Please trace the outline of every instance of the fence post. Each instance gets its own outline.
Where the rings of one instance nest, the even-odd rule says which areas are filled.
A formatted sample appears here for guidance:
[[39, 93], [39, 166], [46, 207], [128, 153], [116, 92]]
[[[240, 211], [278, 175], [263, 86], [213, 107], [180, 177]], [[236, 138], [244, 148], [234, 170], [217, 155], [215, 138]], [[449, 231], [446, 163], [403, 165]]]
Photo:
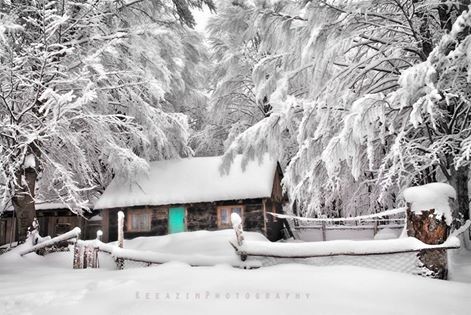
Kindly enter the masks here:
[[93, 263], [92, 268], [99, 268], [99, 261], [98, 257], [99, 249], [98, 247], [93, 247], [93, 254], [92, 252], [93, 258]]
[[324, 241], [326, 241], [326, 226], [325, 221], [322, 221], [321, 229], [322, 235], [323, 242]]
[[[237, 244], [240, 248], [243, 245], [244, 239], [242, 223], [242, 219], [240, 217], [237, 213], [232, 213], [231, 215], [231, 219], [232, 225], [236, 235]], [[243, 253], [240, 253], [241, 260], [244, 261], [247, 259], [247, 255], [242, 252]]]
[[98, 248], [94, 246], [90, 245], [86, 245], [84, 249], [84, 268], [98, 268]]
[[77, 241], [74, 246], [74, 250], [73, 265], [73, 269], [82, 269], [82, 247], [77, 244]]
[[[119, 211], [118, 214], [118, 246], [119, 248], [123, 248], [124, 244], [124, 213], [121, 211]], [[124, 260], [121, 258], [116, 258], [116, 264], [118, 269], [124, 269]]]
[[[450, 234], [451, 216], [450, 201], [456, 197], [456, 193], [450, 185], [442, 183], [432, 183], [426, 185], [408, 188], [404, 192], [404, 196], [407, 202], [407, 208], [406, 215], [407, 219], [406, 223], [407, 235], [416, 238], [426, 244], [432, 245], [436, 245], [444, 243]], [[447, 249], [434, 249], [432, 250], [421, 250], [418, 255], [421, 264], [431, 272], [431, 276], [438, 279], [447, 279], [448, 268], [447, 263]], [[433, 195], [433, 201], [426, 200]]]
[[103, 234], [102, 230], [97, 230], [96, 235], [96, 239], [100, 241], [102, 240], [102, 236]]
[[76, 236], [74, 247], [73, 265], [73, 269], [82, 269], [83, 267], [83, 250], [82, 246], [79, 245], [80, 239], [80, 234], [79, 232]]

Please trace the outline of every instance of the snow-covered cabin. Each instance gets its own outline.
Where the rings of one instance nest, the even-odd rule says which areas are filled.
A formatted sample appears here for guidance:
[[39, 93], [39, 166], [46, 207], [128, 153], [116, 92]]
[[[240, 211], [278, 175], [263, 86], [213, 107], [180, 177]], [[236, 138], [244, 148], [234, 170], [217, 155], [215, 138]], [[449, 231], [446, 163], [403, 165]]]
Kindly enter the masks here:
[[95, 204], [95, 210], [101, 210], [104, 241], [112, 241], [117, 239], [117, 212], [122, 210], [125, 214], [124, 238], [131, 238], [139, 236], [162, 235], [185, 231], [226, 229], [231, 227], [230, 217], [233, 212], [239, 213], [244, 221], [244, 230], [261, 232], [271, 240], [278, 240], [281, 236], [282, 222], [273, 219], [267, 212], [281, 212], [284, 200], [281, 185], [282, 174], [278, 163], [267, 156], [261, 161], [257, 160], [250, 161], [243, 170], [241, 162], [243, 157], [237, 155], [227, 174], [221, 174], [220, 169], [222, 158], [218, 157], [201, 157], [150, 162], [150, 174], [139, 176], [131, 182], [118, 178], [113, 179], [102, 195]]

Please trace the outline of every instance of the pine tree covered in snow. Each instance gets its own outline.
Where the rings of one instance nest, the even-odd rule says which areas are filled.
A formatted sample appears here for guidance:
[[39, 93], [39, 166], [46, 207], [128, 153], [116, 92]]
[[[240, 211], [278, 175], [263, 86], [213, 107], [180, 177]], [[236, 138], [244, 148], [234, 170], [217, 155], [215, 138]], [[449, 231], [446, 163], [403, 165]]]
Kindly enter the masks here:
[[34, 216], [35, 199], [63, 201], [74, 211], [88, 208], [90, 191], [105, 186], [112, 174], [131, 175], [148, 170], [147, 161], [190, 155], [191, 151], [187, 144], [189, 133], [188, 116], [182, 113], [192, 114], [192, 107], [205, 103], [205, 96], [200, 92], [205, 69], [205, 54], [200, 36], [188, 27], [195, 25], [189, 8], [206, 5], [213, 9], [211, 0], [160, 2], [150, 1], [41, 0], [37, 1], [2, 1], [0, 12], [0, 129], [0, 175], [2, 202], [7, 205], [11, 199], [18, 217], [18, 232], [23, 239]]
[[[297, 120], [293, 120], [288, 124], [281, 126], [278, 122], [281, 116], [276, 114], [272, 116], [273, 110], [273, 104], [269, 100], [270, 91], [257, 90], [254, 83], [257, 64], [271, 58], [271, 51], [263, 49], [261, 35], [263, 31], [255, 21], [258, 13], [254, 4], [249, 1], [219, 1], [217, 15], [211, 18], [208, 25], [209, 41], [212, 52], [213, 67], [211, 104], [210, 115], [204, 129], [193, 138], [198, 142], [197, 153], [210, 154], [220, 154], [230, 146], [235, 138], [252, 126], [264, 119], [272, 121], [272, 125], [265, 128], [275, 128], [280, 129], [272, 133], [266, 130], [268, 134], [273, 134], [276, 138], [280, 133], [282, 137], [281, 145], [277, 145], [270, 148], [285, 164], [293, 154], [295, 127], [299, 123], [300, 115]], [[245, 137], [247, 141], [258, 141], [256, 147], [265, 147], [274, 141], [267, 141], [264, 131], [252, 131], [250, 136]], [[269, 77], [271, 74], [264, 74]], [[273, 72], [273, 77], [277, 76]]]
[[234, 137], [265, 117], [268, 113], [268, 109], [264, 108], [264, 104], [256, 100], [252, 78], [252, 68], [259, 58], [257, 34], [253, 32], [250, 24], [251, 12], [244, 4], [225, 1], [219, 1], [217, 14], [210, 18], [207, 26], [208, 32], [208, 41], [212, 50], [211, 58], [213, 62], [211, 81], [212, 92], [210, 114], [202, 131], [194, 135], [195, 148], [196, 154], [210, 155], [221, 154], [226, 146]]
[[[404, 186], [446, 179], [457, 188], [462, 211], [466, 217], [468, 212], [467, 187], [467, 152], [468, 97], [467, 54], [466, 48], [469, 28], [463, 26], [461, 32], [453, 32], [455, 19], [467, 8], [467, 2], [385, 1], [260, 1], [253, 3], [245, 1], [246, 6], [252, 11], [252, 23], [257, 30], [260, 40], [258, 53], [265, 56], [254, 65], [252, 73], [255, 95], [259, 98], [268, 94], [268, 101], [273, 108], [271, 115], [239, 135], [226, 153], [229, 161], [235, 152], [244, 152], [249, 158], [267, 150], [279, 148], [281, 135], [296, 118], [297, 112], [302, 111], [302, 122], [294, 125], [297, 129], [297, 149], [286, 170], [284, 182], [300, 214], [309, 215], [320, 213], [345, 216], [377, 211], [397, 204], [399, 194]], [[448, 52], [438, 52], [443, 45], [450, 45]], [[455, 57], [455, 49], [460, 57]]]

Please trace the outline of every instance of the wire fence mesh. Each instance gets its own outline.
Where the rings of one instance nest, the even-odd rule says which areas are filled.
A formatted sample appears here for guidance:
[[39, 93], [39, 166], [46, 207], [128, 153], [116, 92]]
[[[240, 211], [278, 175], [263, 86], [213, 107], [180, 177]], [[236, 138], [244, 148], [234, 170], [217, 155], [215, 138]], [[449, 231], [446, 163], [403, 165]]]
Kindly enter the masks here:
[[358, 255], [340, 255], [320, 257], [302, 258], [287, 258], [261, 257], [253, 256], [248, 259], [256, 259], [261, 261], [262, 267], [266, 267], [280, 264], [295, 263], [307, 264], [317, 266], [332, 266], [347, 265], [380, 270], [384, 270], [431, 277], [438, 278], [446, 278], [447, 270], [447, 250], [424, 249], [418, 251], [398, 253]]

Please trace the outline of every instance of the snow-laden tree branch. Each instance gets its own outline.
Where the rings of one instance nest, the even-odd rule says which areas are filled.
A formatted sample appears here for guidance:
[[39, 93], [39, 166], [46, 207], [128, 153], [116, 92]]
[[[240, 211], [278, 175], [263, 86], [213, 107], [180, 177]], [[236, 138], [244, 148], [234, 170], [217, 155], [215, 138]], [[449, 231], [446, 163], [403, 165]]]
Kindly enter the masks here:
[[[269, 116], [236, 137], [227, 154], [228, 160], [237, 152], [245, 152], [248, 157], [254, 157], [270, 148], [283, 147], [282, 134], [287, 121], [297, 121], [295, 114], [301, 109], [302, 119], [298, 124], [293, 124], [297, 133], [297, 144], [286, 168], [284, 183], [293, 203], [293, 210], [302, 215], [324, 214], [345, 216], [374, 212], [396, 205], [403, 186], [439, 180], [448, 180], [459, 192], [458, 185], [465, 186], [469, 148], [468, 104], [467, 54], [466, 50], [468, 29], [465, 25], [456, 32], [456, 25], [465, 24], [465, 16], [457, 18], [467, 8], [463, 1], [458, 3], [417, 1], [364, 1], [360, 2], [310, 1], [301, 5], [290, 1], [279, 1], [274, 4], [263, 1], [245, 9], [250, 16], [250, 24], [259, 38], [257, 53], [263, 58], [251, 63], [254, 92], [258, 101], [263, 95], [272, 108], [271, 115], [279, 116], [275, 123]], [[464, 191], [458, 197], [465, 218], [468, 207]], [[449, 58], [438, 57], [437, 52], [447, 46]], [[300, 16], [302, 20], [283, 18], [286, 16]], [[255, 136], [265, 139], [252, 141]]]
[[[24, 236], [34, 214], [34, 200], [59, 200], [75, 212], [87, 209], [94, 194], [102, 189], [114, 174], [132, 178], [136, 173], [148, 171], [148, 161], [193, 154], [188, 144], [190, 128], [188, 116], [194, 107], [205, 103], [206, 98], [201, 91], [205, 68], [206, 55], [199, 35], [179, 21], [191, 24], [190, 16], [178, 15], [189, 13], [152, 1], [136, 1], [117, 6], [114, 2], [89, 0], [73, 1], [40, 1], [13, 2], [3, 7], [0, 16], [0, 117], [2, 121], [0, 129], [0, 182], [5, 184], [0, 190], [3, 205], [11, 199], [18, 217], [20, 235]], [[197, 2], [175, 1], [175, 6], [181, 9], [213, 2], [209, 1]]]

